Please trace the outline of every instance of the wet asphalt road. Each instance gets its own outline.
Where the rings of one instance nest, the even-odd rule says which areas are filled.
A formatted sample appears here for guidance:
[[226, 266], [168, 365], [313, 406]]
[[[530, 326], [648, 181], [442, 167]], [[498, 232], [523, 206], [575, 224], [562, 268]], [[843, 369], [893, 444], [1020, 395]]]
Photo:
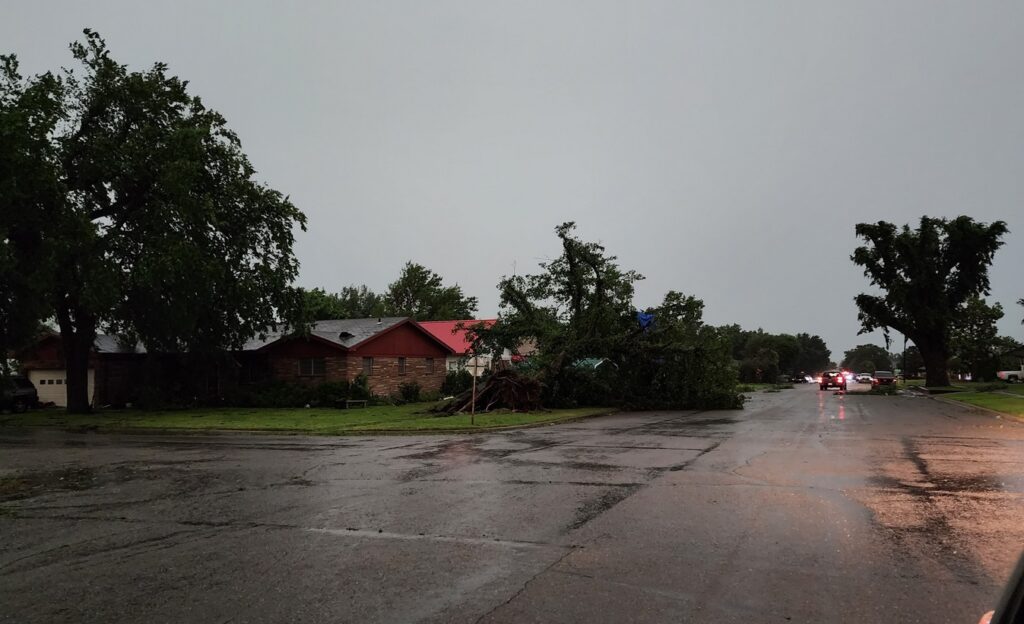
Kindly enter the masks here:
[[248, 436], [116, 436], [48, 431], [0, 431], [0, 579], [0, 622], [972, 622], [993, 606], [1024, 542], [1024, 425], [927, 399], [838, 395], [807, 386], [773, 394], [757, 394], [744, 411], [624, 414], [523, 431], [471, 436], [324, 438]]

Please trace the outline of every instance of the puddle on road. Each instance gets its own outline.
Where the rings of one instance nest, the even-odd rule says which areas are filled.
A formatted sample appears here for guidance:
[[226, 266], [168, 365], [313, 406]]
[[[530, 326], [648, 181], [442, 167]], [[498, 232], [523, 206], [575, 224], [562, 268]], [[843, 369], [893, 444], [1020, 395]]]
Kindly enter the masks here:
[[939, 563], [962, 582], [975, 584], [985, 579], [987, 574], [983, 559], [972, 551], [977, 536], [970, 534], [970, 523], [962, 520], [1004, 503], [988, 495], [1004, 490], [1004, 480], [997, 475], [952, 473], [933, 470], [924, 457], [917, 441], [911, 438], [903, 438], [902, 443], [904, 453], [900, 460], [879, 464], [879, 473], [868, 479], [869, 489], [850, 492], [870, 511], [874, 527], [894, 544], [897, 557], [909, 560], [930, 559]]
[[615, 506], [633, 494], [641, 488], [642, 484], [628, 484], [610, 490], [593, 499], [588, 500], [578, 507], [573, 522], [566, 528], [566, 532], [578, 529]]
[[11, 501], [33, 497], [48, 492], [86, 490], [97, 486], [98, 478], [94, 470], [86, 468], [72, 467], [59, 470], [19, 473], [0, 478], [0, 501]]
[[729, 425], [736, 423], [737, 420], [730, 418], [706, 418], [708, 419], [692, 420], [687, 420], [679, 421], [679, 426], [689, 426], [693, 427], [704, 426]]
[[457, 460], [470, 458], [475, 459], [501, 459], [512, 454], [549, 446], [554, 443], [548, 439], [509, 435], [508, 440], [515, 447], [487, 447], [492, 441], [486, 438], [467, 438], [443, 441], [431, 449], [398, 456], [402, 459], [425, 460]]
[[40, 471], [23, 471], [0, 477], [0, 502], [20, 500], [57, 492], [83, 491], [114, 484], [122, 484], [137, 481], [165, 481], [173, 484], [173, 490], [178, 493], [196, 492], [208, 488], [221, 477], [215, 473], [191, 468], [191, 464], [212, 461], [200, 459], [194, 461], [186, 460], [164, 461], [128, 461], [96, 467], [70, 466], [56, 470]]

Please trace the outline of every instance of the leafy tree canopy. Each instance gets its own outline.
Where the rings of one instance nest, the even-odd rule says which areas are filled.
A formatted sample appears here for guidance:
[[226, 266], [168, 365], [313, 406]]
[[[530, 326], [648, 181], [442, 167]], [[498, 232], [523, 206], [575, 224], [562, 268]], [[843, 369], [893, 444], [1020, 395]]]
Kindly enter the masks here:
[[744, 330], [737, 324], [718, 327], [719, 332], [729, 340], [733, 359], [739, 363], [740, 382], [774, 381], [779, 374], [791, 375], [808, 374], [824, 370], [829, 368], [829, 360], [831, 353], [823, 339], [819, 336], [802, 333], [796, 335], [768, 333], [760, 329], [754, 331]]
[[[281, 193], [255, 181], [253, 168], [224, 118], [188, 93], [187, 82], [167, 74], [167, 67], [159, 62], [146, 71], [132, 71], [113, 60], [101, 36], [86, 29], [84, 40], [70, 46], [80, 68], [23, 79], [14, 56], [1, 57], [0, 70], [0, 225], [0, 282], [14, 286], [0, 303], [8, 311], [16, 300], [29, 318], [56, 317], [68, 366], [69, 411], [87, 411], [86, 378], [89, 351], [99, 328], [144, 341], [150, 350], [203, 351], [235, 346], [282, 318], [292, 319], [300, 307], [297, 293], [291, 286], [299, 265], [292, 251], [294, 228], [304, 228], [305, 216]], [[5, 313], [5, 332], [23, 332], [27, 320]]]
[[[493, 328], [477, 328], [477, 352], [500, 352], [504, 347], [514, 351], [527, 341], [539, 349], [529, 362], [544, 385], [545, 401], [551, 404], [608, 404], [641, 407], [736, 407], [740, 400], [735, 391], [736, 373], [729, 354], [730, 344], [728, 336], [702, 323], [703, 302], [694, 297], [670, 290], [660, 305], [644, 310], [655, 318], [652, 326], [640, 326], [633, 303], [634, 283], [644, 278], [635, 271], [621, 269], [616, 259], [597, 243], [582, 241], [575, 234], [575, 224], [570, 222], [555, 228], [563, 252], [556, 259], [541, 264], [539, 274], [505, 277], [498, 286], [501, 294], [499, 321]], [[581, 366], [587, 360], [604, 362], [597, 369]]]
[[971, 297], [961, 308], [960, 313], [954, 321], [950, 342], [952, 354], [959, 362], [961, 372], [970, 372], [975, 379], [994, 379], [1001, 347], [997, 341], [998, 331], [996, 324], [1004, 315], [1001, 305], [997, 303], [989, 306], [982, 297]]
[[924, 360], [915, 344], [908, 344], [904, 353], [903, 351], [890, 353], [890, 361], [893, 370], [899, 369], [908, 377], [916, 376], [920, 370], [924, 368]]
[[797, 333], [796, 338], [800, 348], [794, 367], [794, 372], [812, 373], [827, 370], [830, 361], [831, 353], [822, 337], [816, 335], [810, 335], [806, 333]]
[[866, 372], [873, 373], [877, 370], [888, 370], [892, 363], [890, 355], [887, 350], [879, 346], [871, 344], [861, 344], [845, 352], [843, 360], [840, 364], [841, 368], [849, 369], [855, 372]]
[[1007, 229], [1005, 222], [979, 223], [966, 215], [951, 220], [923, 217], [916, 229], [884, 222], [857, 224], [855, 233], [867, 243], [856, 249], [850, 259], [863, 268], [871, 283], [883, 291], [880, 295], [860, 294], [855, 299], [863, 332], [894, 329], [909, 337], [919, 348], [925, 361], [928, 386], [949, 386], [947, 364], [950, 354], [950, 337], [955, 320], [970, 298], [989, 293], [988, 269]]
[[385, 309], [388, 316], [409, 316], [419, 321], [434, 320], [471, 319], [475, 314], [478, 307], [477, 297], [466, 296], [459, 285], [444, 286], [441, 276], [421, 265], [407, 261], [397, 280], [390, 284], [384, 296]]
[[302, 293], [303, 301], [303, 316], [306, 321], [313, 321], [335, 319], [369, 318], [373, 317], [390, 316], [384, 298], [370, 290], [366, 285], [358, 286], [353, 285], [344, 287], [337, 293], [328, 293], [323, 288], [303, 289]]

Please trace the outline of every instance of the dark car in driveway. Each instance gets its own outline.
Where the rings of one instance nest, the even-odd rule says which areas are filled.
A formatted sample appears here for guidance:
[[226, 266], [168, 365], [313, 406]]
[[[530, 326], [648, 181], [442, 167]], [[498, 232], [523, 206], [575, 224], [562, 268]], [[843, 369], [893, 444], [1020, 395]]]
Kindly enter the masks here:
[[872, 386], [875, 387], [886, 385], [894, 385], [896, 377], [892, 371], [875, 371], [875, 372], [872, 378]]
[[835, 387], [845, 391], [847, 387], [847, 380], [841, 371], [828, 371], [823, 373], [822, 373], [819, 385], [820, 390], [825, 390], [831, 387]]
[[0, 377], [0, 409], [4, 409], [19, 413], [38, 405], [38, 394], [36, 388], [29, 379], [21, 375], [14, 375], [4, 379]]

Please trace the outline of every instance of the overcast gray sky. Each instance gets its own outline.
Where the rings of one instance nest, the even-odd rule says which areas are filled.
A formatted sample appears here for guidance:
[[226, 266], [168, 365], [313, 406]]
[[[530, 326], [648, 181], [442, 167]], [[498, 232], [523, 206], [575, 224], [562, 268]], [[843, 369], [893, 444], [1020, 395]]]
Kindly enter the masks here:
[[535, 270], [537, 260], [558, 255], [554, 226], [575, 219], [584, 238], [602, 241], [623, 263], [648, 277], [638, 288], [637, 306], [655, 305], [669, 288], [702, 297], [708, 323], [821, 334], [838, 360], [844, 350], [873, 337], [859, 337], [853, 296], [868, 286], [848, 257], [857, 244], [853, 224], [864, 221], [914, 222], [922, 215], [1006, 220], [1011, 231], [992, 268], [993, 299], [1006, 308], [1001, 331], [1022, 339], [1022, 308], [1013, 302], [1024, 295], [1024, 2], [824, 2], [447, 2], [88, 2], [4, 1], [0, 51], [17, 53], [27, 74], [71, 64], [67, 46], [87, 26], [102, 32], [117, 59], [139, 69], [163, 60], [238, 132], [261, 180], [288, 194], [309, 217], [309, 231], [297, 237], [302, 285], [336, 289], [354, 282], [382, 290], [408, 258], [426, 265], [480, 298], [482, 316], [495, 315], [500, 275]]

